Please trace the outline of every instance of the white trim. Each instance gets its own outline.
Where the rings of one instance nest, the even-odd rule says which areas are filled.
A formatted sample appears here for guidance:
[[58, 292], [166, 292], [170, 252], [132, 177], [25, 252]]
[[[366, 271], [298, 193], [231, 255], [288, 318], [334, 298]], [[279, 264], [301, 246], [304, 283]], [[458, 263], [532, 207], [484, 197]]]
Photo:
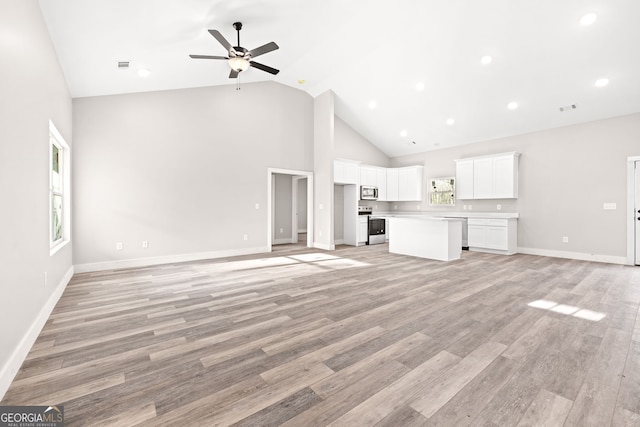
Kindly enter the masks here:
[[552, 257], [597, 262], [616, 264], [621, 264], [623, 265], [627, 264], [627, 257], [595, 254], [576, 252], [562, 251], [531, 248], [518, 247], [518, 253]]
[[185, 262], [228, 257], [234, 256], [247, 255], [270, 252], [269, 247], [255, 247], [253, 248], [247, 248], [205, 252], [185, 254], [123, 260], [101, 262], [81, 264], [75, 266], [76, 273], [81, 273], [119, 269], [143, 267], [147, 266]]
[[313, 245], [314, 248], [316, 248], [331, 251], [335, 250], [335, 245], [333, 244], [327, 244], [316, 242], [314, 242]]
[[272, 199], [273, 191], [273, 185], [272, 180], [274, 174], [281, 174], [305, 177], [307, 178], [307, 247], [314, 247], [313, 240], [313, 226], [314, 222], [313, 209], [313, 191], [314, 187], [313, 176], [313, 172], [275, 168], [268, 168], [267, 173], [268, 177], [267, 182], [267, 200], [268, 204], [267, 209], [267, 238], [268, 252], [270, 252], [273, 240], [273, 222], [273, 203]]
[[28, 330], [12, 353], [4, 366], [0, 367], [0, 400], [2, 400], [6, 392], [10, 386], [24, 361], [47, 321], [50, 315], [63, 293], [75, 272], [74, 266], [71, 266], [65, 274], [40, 311]]
[[292, 238], [283, 238], [279, 239], [275, 239], [272, 243], [273, 245], [286, 244], [290, 244], [294, 243]]
[[640, 161], [640, 156], [627, 157], [627, 252], [626, 265], [635, 265], [635, 216], [635, 169], [636, 163]]

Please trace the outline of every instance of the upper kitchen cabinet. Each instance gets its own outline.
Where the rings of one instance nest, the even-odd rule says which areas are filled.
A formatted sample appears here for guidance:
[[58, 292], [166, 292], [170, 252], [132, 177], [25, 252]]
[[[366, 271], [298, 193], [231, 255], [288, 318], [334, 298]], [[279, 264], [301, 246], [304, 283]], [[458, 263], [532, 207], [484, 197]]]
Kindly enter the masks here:
[[387, 168], [379, 167], [376, 172], [377, 174], [378, 200], [383, 201], [388, 201], [387, 186]]
[[518, 163], [519, 153], [512, 152], [500, 154], [456, 160], [457, 199], [495, 199], [518, 198]]
[[[388, 201], [422, 201], [423, 197], [423, 166], [411, 166], [409, 167], [397, 168], [398, 174], [398, 199], [392, 199], [388, 196]], [[388, 194], [390, 191], [389, 186], [387, 190]]]
[[359, 172], [359, 162], [346, 160], [334, 160], [334, 183], [347, 184], [358, 184]]
[[390, 168], [386, 170], [386, 201], [399, 201], [399, 169], [394, 168]]
[[360, 166], [360, 185], [368, 186], [377, 187], [377, 167], [372, 166], [368, 166], [362, 165], [364, 166]]

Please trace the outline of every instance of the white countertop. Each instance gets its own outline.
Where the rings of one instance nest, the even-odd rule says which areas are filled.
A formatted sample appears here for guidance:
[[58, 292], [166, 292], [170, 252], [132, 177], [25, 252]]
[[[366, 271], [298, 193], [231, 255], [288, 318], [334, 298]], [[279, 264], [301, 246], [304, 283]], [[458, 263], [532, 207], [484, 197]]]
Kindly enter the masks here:
[[515, 219], [519, 218], [519, 214], [516, 212], [471, 212], [467, 211], [459, 212], [444, 212], [440, 211], [426, 212], [393, 212], [385, 211], [383, 212], [374, 212], [371, 216], [378, 217], [416, 217], [439, 218], [479, 218], [502, 219]]

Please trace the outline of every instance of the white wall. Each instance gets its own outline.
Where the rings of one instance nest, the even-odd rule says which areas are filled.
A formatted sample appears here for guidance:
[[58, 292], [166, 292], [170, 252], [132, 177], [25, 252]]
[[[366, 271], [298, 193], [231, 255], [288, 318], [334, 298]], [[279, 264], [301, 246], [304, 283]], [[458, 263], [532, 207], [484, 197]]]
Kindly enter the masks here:
[[292, 175], [274, 174], [274, 184], [273, 188], [274, 204], [274, 217], [273, 238], [272, 242], [276, 244], [291, 243], [292, 235], [292, 211], [293, 207], [292, 202]]
[[[241, 91], [235, 91], [235, 85], [74, 99], [75, 166], [74, 171], [75, 195], [74, 262], [79, 271], [124, 266], [132, 260], [159, 262], [178, 257], [185, 259], [226, 254], [267, 251], [267, 168], [313, 171], [313, 98], [301, 91], [274, 82], [243, 84]], [[124, 251], [116, 251], [116, 242], [124, 242]], [[142, 240], [149, 241], [149, 249], [142, 249]]]
[[298, 224], [298, 232], [307, 232], [307, 179], [296, 179], [297, 185], [297, 202]]
[[50, 118], [68, 144], [72, 145], [72, 105], [63, 75], [36, 0], [0, 1], [0, 141], [4, 160], [0, 169], [3, 207], [0, 211], [0, 223], [4, 224], [0, 242], [0, 323], [0, 395], [1, 399], [72, 273], [72, 245], [68, 244], [51, 257], [49, 247], [49, 141], [48, 134]]
[[[394, 166], [421, 164], [425, 166], [425, 190], [427, 178], [455, 175], [454, 159], [512, 151], [520, 152], [519, 171], [520, 184], [518, 200], [482, 201], [458, 201], [455, 207], [439, 207], [439, 211], [462, 211], [463, 204], [472, 205], [474, 211], [496, 211], [496, 205], [501, 203], [503, 212], [519, 212], [518, 231], [518, 246], [530, 252], [624, 263], [626, 256], [626, 157], [640, 155], [640, 113], [539, 132], [461, 146], [391, 159]], [[416, 210], [414, 203], [398, 203], [398, 210]], [[617, 210], [603, 210], [603, 203], [617, 203]], [[424, 209], [428, 209], [426, 189], [423, 202]], [[562, 236], [569, 236], [569, 244], [562, 244]]]
[[335, 138], [335, 157], [345, 159], [356, 160], [362, 162], [362, 164], [378, 166], [384, 167], [388, 167], [390, 163], [389, 157], [371, 143], [336, 115], [334, 128]]
[[333, 164], [335, 149], [334, 126], [335, 121], [334, 108], [334, 94], [330, 90], [314, 98], [314, 211], [314, 246], [327, 250], [334, 250], [333, 223], [334, 219], [333, 204], [334, 189], [333, 184]]

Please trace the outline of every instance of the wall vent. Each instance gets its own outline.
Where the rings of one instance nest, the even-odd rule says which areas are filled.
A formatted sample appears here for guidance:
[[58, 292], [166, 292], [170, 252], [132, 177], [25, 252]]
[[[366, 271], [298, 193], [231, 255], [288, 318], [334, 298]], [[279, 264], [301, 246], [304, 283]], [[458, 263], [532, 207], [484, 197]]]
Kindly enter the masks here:
[[125, 69], [129, 68], [130, 62], [131, 61], [118, 61], [117, 66], [118, 69]]
[[577, 105], [575, 104], [572, 104], [568, 105], [559, 107], [560, 112], [563, 112], [575, 110], [577, 107]]

